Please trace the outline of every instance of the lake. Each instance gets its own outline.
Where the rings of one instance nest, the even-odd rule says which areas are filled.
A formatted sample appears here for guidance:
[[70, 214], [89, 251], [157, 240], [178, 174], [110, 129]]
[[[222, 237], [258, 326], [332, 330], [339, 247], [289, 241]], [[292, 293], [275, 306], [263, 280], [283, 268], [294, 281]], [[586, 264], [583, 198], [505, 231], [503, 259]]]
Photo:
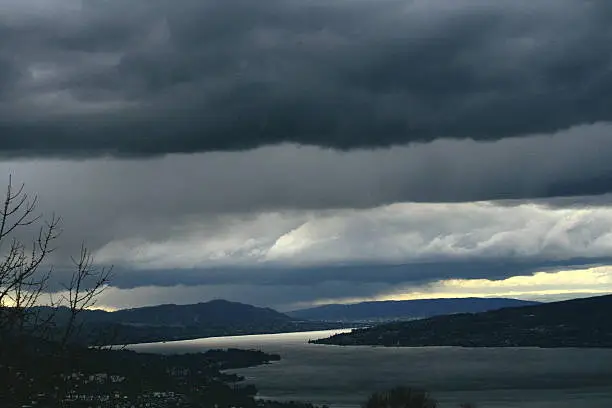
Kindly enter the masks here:
[[612, 408], [612, 350], [606, 349], [472, 348], [438, 347], [413, 348], [347, 347], [307, 344], [308, 339], [326, 337], [339, 331], [328, 331], [211, 338], [174, 342], [133, 345], [128, 348], [136, 351], [160, 353], [180, 353], [204, 351], [211, 348], [253, 348], [281, 355], [282, 360], [272, 364], [233, 371], [245, 376], [248, 382], [256, 384], [262, 397], [286, 400], [304, 400], [319, 404], [328, 404], [338, 408], [357, 407], [372, 391], [390, 388], [396, 385], [409, 385], [428, 389], [444, 408], [456, 407], [463, 402], [473, 402], [480, 408], [574, 408], [578, 407], [599, 408]]

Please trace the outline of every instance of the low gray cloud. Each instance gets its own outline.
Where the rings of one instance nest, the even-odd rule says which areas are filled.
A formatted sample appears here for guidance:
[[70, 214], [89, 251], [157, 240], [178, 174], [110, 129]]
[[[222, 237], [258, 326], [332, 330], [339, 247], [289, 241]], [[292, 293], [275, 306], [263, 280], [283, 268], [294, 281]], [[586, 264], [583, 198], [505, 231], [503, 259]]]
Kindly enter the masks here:
[[[119, 270], [111, 286], [123, 289], [131, 289], [144, 286], [172, 287], [177, 285], [192, 286], [204, 285], [213, 287], [217, 286], [242, 284], [246, 286], [269, 287], [292, 287], [297, 292], [303, 292], [302, 296], [308, 296], [310, 301], [320, 298], [336, 298], [356, 296], [373, 296], [385, 294], [397, 287], [423, 285], [440, 280], [457, 279], [504, 279], [514, 276], [525, 276], [542, 271], [550, 272], [608, 265], [612, 263], [612, 257], [578, 258], [555, 260], [503, 258], [493, 260], [479, 259], [427, 262], [417, 262], [393, 265], [383, 264], [359, 264], [348, 266], [293, 267], [289, 268], [269, 267], [197, 269], [167, 269]], [[328, 284], [327, 290], [315, 289]], [[356, 287], [362, 288], [357, 292], [351, 289]]]
[[[580, 269], [587, 267], [596, 267], [600, 264], [588, 259], [575, 259], [562, 262], [546, 262], [542, 263], [500, 259], [496, 261], [424, 263], [408, 265], [363, 265], [351, 267], [331, 267], [276, 270], [265, 269], [249, 270], [224, 269], [215, 271], [197, 270], [168, 270], [128, 271], [117, 275], [117, 280], [101, 299], [102, 305], [125, 308], [161, 303], [193, 303], [221, 298], [263, 306], [270, 306], [284, 310], [292, 310], [321, 302], [354, 302], [365, 300], [397, 298], [449, 296], [497, 296], [501, 295], [547, 301], [567, 299], [581, 294], [580, 290], [591, 290], [591, 296], [599, 290], [610, 290], [609, 278], [594, 281]], [[530, 277], [524, 281], [510, 286], [503, 280], [516, 275]], [[552, 274], [550, 279], [540, 283], [541, 277], [531, 275], [545, 270]], [[601, 264], [610, 264], [611, 258], [601, 258]], [[576, 292], [554, 293], [568, 289]], [[570, 278], [570, 283], [560, 278], [564, 276]], [[555, 271], [566, 271], [557, 277]], [[479, 279], [486, 279], [487, 284], [483, 285]], [[447, 279], [465, 279], [458, 282]]]
[[[9, 0], [0, 5], [0, 153], [11, 156], [53, 155], [70, 156], [106, 155], [135, 156], [183, 152], [249, 149], [271, 144], [292, 143], [344, 149], [385, 146], [445, 138], [495, 139], [556, 131], [579, 125], [612, 120], [609, 102], [612, 86], [610, 43], [612, 39], [612, 8], [607, 0], [481, 1], [459, 3], [449, 0], [317, 1], [275, 0], [181, 1], [158, 0], [65, 2], [58, 0]], [[572, 189], [560, 183], [552, 192], [565, 193]]]
[[318, 299], [341, 299], [348, 295], [357, 298], [371, 296], [378, 293], [385, 293], [393, 289], [393, 285], [385, 283], [369, 284], [362, 284], [354, 282], [314, 282], [308, 286], [280, 285], [271, 286], [252, 284], [233, 283], [229, 284], [180, 285], [172, 286], [142, 286], [130, 289], [109, 288], [101, 297], [100, 306], [110, 306], [114, 308], [126, 308], [165, 303], [186, 304], [207, 301], [221, 298], [260, 306], [271, 307], [286, 311], [309, 305]]

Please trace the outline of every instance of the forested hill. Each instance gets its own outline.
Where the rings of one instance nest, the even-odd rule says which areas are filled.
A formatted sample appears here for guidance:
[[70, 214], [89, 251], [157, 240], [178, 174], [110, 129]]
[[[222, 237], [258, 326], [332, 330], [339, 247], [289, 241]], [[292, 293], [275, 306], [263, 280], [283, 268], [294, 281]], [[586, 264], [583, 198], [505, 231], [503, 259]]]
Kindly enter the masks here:
[[427, 319], [386, 324], [314, 341], [321, 344], [403, 346], [415, 347], [420, 346], [508, 347], [612, 347], [612, 320], [609, 315], [612, 308], [612, 295], [601, 296], [515, 308], [509, 308], [473, 314], [469, 313], [434, 317]]
[[457, 313], [475, 313], [509, 307], [515, 307], [539, 304], [538, 302], [524, 301], [515, 299], [499, 298], [445, 298], [441, 299], [427, 299], [396, 301], [375, 301], [352, 304], [333, 304], [289, 312], [288, 315], [297, 318], [311, 320], [353, 322], [378, 321], [405, 320]]
[[290, 317], [269, 308], [261, 308], [246, 304], [221, 300], [214, 300], [209, 302], [187, 305], [176, 305], [172, 304], [121, 310], [105, 314], [114, 322], [159, 325], [212, 325], [257, 324], [284, 323], [294, 320]]
[[[207, 325], [230, 324], [240, 324], [254, 322], [286, 322], [294, 319], [270, 308], [262, 308], [236, 302], [221, 300], [214, 300], [209, 302], [185, 305], [168, 304], [120, 310], [109, 312], [101, 310], [83, 310], [81, 317], [89, 323], [113, 323], [172, 326]], [[59, 312], [59, 319], [67, 318], [69, 312], [68, 308], [60, 308], [54, 311]]]

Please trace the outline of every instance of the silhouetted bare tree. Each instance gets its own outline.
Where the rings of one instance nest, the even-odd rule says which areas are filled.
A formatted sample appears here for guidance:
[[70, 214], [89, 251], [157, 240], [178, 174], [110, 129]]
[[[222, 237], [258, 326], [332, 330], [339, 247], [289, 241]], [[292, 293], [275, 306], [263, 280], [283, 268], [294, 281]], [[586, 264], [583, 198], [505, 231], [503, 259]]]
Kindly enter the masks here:
[[[54, 214], [47, 219], [37, 212], [38, 198], [27, 193], [23, 184], [16, 188], [10, 176], [0, 210], [0, 350], [5, 341], [29, 335], [44, 338], [49, 337], [56, 325], [54, 313], [34, 307], [41, 304], [54, 271], [49, 258], [56, 248], [57, 241], [62, 231], [60, 227], [61, 219]], [[62, 325], [62, 335], [56, 338], [62, 346], [66, 346], [79, 329], [77, 317], [82, 311], [95, 305], [96, 299], [107, 286], [113, 269], [97, 267], [89, 250], [82, 244], [79, 257], [72, 259], [74, 269], [67, 283], [63, 285], [65, 293], [55, 299], [51, 294], [45, 304], [54, 307], [65, 306], [69, 312], [69, 317]]]
[[[67, 389], [67, 384], [62, 374], [71, 373], [75, 357], [71, 354], [71, 344], [80, 331], [82, 322], [77, 318], [83, 311], [95, 305], [97, 299], [110, 280], [112, 268], [96, 266], [92, 255], [83, 243], [78, 257], [72, 259], [73, 266], [72, 273], [64, 271], [60, 276], [54, 272], [50, 256], [55, 250], [61, 232], [61, 219], [54, 214], [45, 219], [37, 210], [38, 198], [27, 193], [23, 184], [16, 188], [10, 176], [5, 194], [0, 201], [0, 385], [0, 405], [30, 395], [32, 368], [43, 365], [52, 389], [56, 390], [56, 397], [59, 402]], [[61, 276], [68, 276], [67, 281], [63, 286], [64, 292], [54, 297], [50, 292], [50, 282], [59, 283]], [[16, 375], [30, 370], [28, 375]], [[43, 304], [51, 307], [37, 307]]]
[[[44, 327], [43, 322], [33, 321], [32, 308], [37, 302], [45, 288], [51, 274], [51, 269], [43, 271], [41, 266], [50, 253], [54, 250], [53, 243], [58, 237], [60, 232], [59, 227], [60, 219], [53, 215], [49, 220], [43, 221], [41, 215], [36, 213], [37, 197], [30, 197], [24, 190], [24, 185], [15, 188], [10, 177], [0, 213], [0, 254], [3, 258], [0, 262], [0, 341], [5, 340], [7, 336], [19, 335], [37, 325], [41, 331]], [[37, 234], [29, 245], [20, 237], [20, 232], [37, 227]]]
[[72, 259], [75, 269], [68, 285], [64, 285], [65, 293], [59, 303], [67, 305], [70, 314], [60, 343], [64, 346], [68, 343], [74, 334], [78, 334], [83, 324], [76, 321], [79, 314], [95, 305], [98, 297], [105, 289], [111, 278], [112, 268], [97, 267], [94, 263], [94, 258], [88, 249], [82, 244], [79, 257]]

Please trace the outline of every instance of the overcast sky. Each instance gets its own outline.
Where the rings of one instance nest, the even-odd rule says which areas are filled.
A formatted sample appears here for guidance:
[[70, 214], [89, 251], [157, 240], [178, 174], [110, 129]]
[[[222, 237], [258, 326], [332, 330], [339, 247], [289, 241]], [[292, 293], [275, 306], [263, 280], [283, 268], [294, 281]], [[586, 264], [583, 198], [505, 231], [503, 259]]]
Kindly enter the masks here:
[[545, 300], [612, 292], [612, 101], [612, 3], [608, 0], [169, 0], [4, 0], [0, 2], [0, 175], [11, 175], [40, 197], [40, 210], [62, 214], [64, 231], [54, 262], [63, 265], [84, 239], [100, 264], [115, 265], [115, 278], [100, 304], [113, 309], [160, 303], [192, 303], [221, 297], [285, 310], [324, 302], [459, 296], [508, 296]]

